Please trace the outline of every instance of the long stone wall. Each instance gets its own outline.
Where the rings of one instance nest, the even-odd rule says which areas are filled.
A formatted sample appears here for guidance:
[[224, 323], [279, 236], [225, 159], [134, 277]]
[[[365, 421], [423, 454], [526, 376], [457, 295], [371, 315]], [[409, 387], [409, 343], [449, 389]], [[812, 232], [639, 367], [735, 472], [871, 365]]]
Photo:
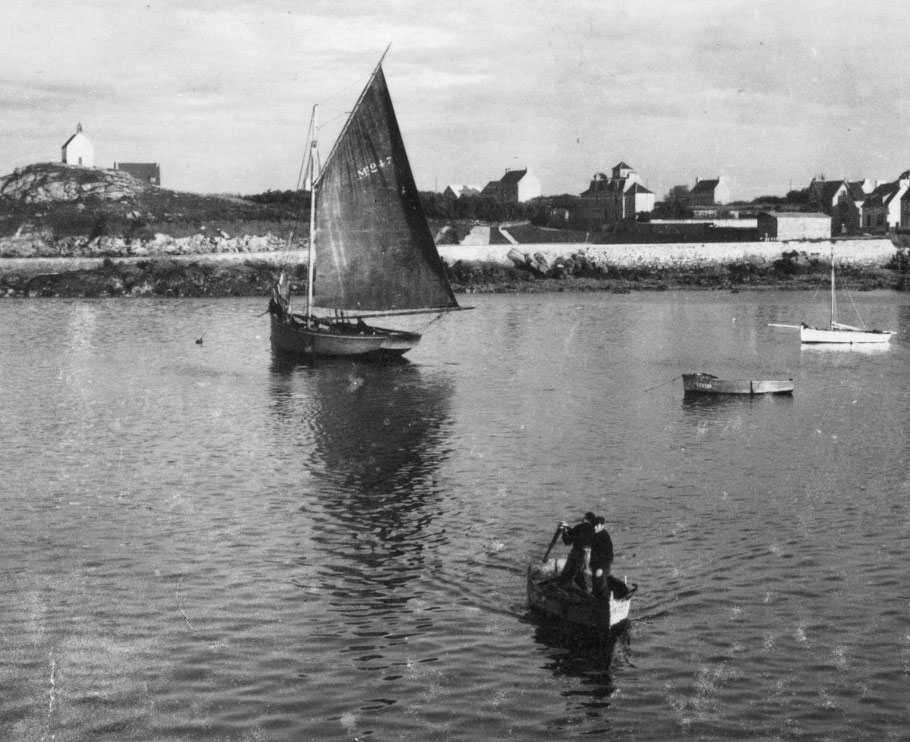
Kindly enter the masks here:
[[883, 267], [895, 256], [896, 248], [890, 239], [862, 239], [858, 240], [816, 241], [771, 241], [720, 243], [680, 243], [595, 245], [586, 243], [564, 244], [483, 245], [479, 246], [453, 245], [441, 245], [437, 247], [443, 260], [450, 265], [459, 261], [492, 263], [510, 266], [514, 264], [508, 256], [509, 251], [516, 250], [530, 256], [540, 254], [552, 265], [557, 259], [579, 254], [598, 267], [605, 268], [652, 270], [665, 270], [669, 269], [690, 270], [734, 263], [749, 262], [755, 263], [772, 262], [781, 258], [783, 253], [795, 251], [825, 261], [829, 260], [833, 245], [836, 263], [861, 267]]

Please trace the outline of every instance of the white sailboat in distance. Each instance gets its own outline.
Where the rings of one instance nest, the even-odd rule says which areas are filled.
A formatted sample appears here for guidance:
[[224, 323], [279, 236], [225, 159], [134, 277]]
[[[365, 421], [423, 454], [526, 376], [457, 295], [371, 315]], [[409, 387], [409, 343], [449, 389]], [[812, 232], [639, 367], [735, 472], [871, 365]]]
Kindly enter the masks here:
[[888, 343], [896, 333], [892, 331], [880, 330], [854, 326], [842, 323], [838, 320], [837, 299], [835, 285], [835, 274], [834, 251], [832, 246], [831, 260], [829, 320], [827, 325], [822, 327], [813, 327], [804, 322], [799, 325], [771, 324], [769, 326], [795, 328], [800, 329], [800, 339], [803, 344], [879, 345]]

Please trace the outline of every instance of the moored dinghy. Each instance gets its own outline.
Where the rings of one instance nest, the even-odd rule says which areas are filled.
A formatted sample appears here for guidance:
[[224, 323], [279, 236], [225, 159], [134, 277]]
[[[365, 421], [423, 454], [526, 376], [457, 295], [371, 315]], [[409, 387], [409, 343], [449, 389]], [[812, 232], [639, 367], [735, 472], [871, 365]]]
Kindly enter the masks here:
[[779, 380], [721, 379], [711, 374], [699, 372], [682, 375], [684, 390], [684, 394], [722, 394], [745, 395], [753, 396], [763, 394], [792, 394], [794, 387], [793, 379]]

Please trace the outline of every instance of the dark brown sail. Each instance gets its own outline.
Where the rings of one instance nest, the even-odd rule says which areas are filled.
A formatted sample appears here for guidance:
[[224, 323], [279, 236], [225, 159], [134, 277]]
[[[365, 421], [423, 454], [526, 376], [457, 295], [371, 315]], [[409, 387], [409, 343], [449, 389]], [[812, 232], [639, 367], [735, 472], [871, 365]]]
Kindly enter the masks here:
[[381, 66], [376, 70], [360, 98], [316, 183], [315, 286], [314, 304], [319, 307], [355, 311], [395, 311], [457, 308], [458, 304], [450, 287], [423, 212]]

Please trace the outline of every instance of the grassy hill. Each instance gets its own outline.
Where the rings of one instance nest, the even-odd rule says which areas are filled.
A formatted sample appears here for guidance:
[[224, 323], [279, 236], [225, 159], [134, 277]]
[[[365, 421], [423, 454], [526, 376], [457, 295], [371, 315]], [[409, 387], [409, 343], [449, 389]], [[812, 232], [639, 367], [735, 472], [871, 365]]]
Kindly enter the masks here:
[[164, 233], [176, 238], [205, 232], [249, 235], [286, 234], [293, 228], [296, 216], [291, 205], [256, 203], [245, 198], [180, 192], [157, 187], [135, 179], [124, 171], [73, 166], [57, 163], [44, 163], [26, 166], [0, 179], [0, 238], [28, 232], [43, 233], [55, 240], [78, 236], [90, 238], [109, 236], [140, 240], [153, 238], [155, 233]]

